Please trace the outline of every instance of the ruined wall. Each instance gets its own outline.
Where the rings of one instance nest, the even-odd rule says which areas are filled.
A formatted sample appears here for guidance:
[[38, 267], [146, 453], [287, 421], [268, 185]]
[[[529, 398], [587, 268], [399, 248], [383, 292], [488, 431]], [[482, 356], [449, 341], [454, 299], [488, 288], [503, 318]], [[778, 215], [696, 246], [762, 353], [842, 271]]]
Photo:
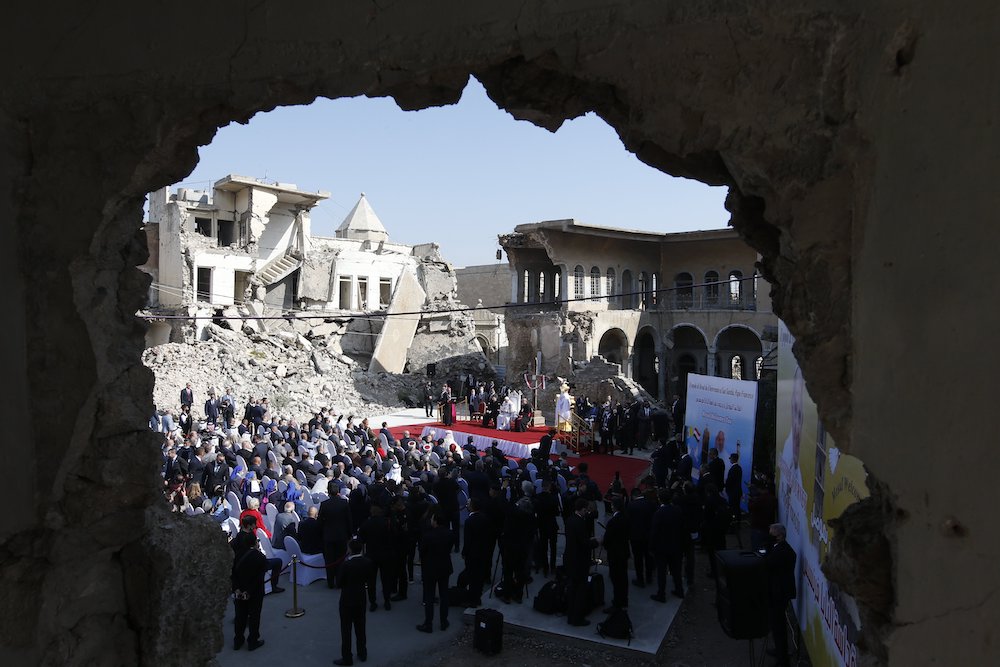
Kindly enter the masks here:
[[[136, 267], [146, 260], [139, 228], [144, 194], [184, 178], [218, 127], [281, 104], [307, 103], [317, 96], [390, 95], [405, 109], [455, 102], [470, 73], [512, 114], [553, 130], [565, 119], [593, 110], [615, 128], [627, 149], [664, 172], [731, 186], [727, 204], [739, 233], [760, 253], [777, 312], [790, 325], [811, 395], [839, 445], [866, 460], [873, 482], [868, 514], [844, 519], [840, 576], [862, 603], [867, 660], [894, 664], [995, 664], [1000, 649], [984, 626], [1000, 615], [997, 533], [992, 505], [982, 495], [992, 482], [990, 438], [964, 437], [960, 446], [912, 449], [931, 434], [953, 432], [955, 416], [992, 414], [997, 361], [991, 353], [1000, 318], [989, 276], [998, 244], [996, 172], [999, 7], [980, 2], [960, 9], [935, 1], [727, 3], [641, 1], [478, 3], [443, 0], [415, 3], [247, 3], [229, 1], [198, 5], [198, 20], [226, 31], [182, 31], [162, 18], [175, 4], [78, 3], [54, 12], [39, 4], [17, 4], [8, 10], [3, 88], [18, 91], [0, 102], [0, 217], [11, 222], [3, 249], [10, 336], [2, 352], [12, 418], [1, 447], [20, 464], [5, 490], [25, 507], [0, 517], [0, 655], [8, 664], [203, 664], [222, 643], [212, 628], [227, 590], [223, 575], [175, 565], [195, 546], [227, 559], [218, 529], [171, 518], [157, 510], [157, 451], [143, 428], [150, 409], [151, 375], [139, 362], [145, 328], [131, 316], [144, 301], [148, 280]], [[198, 633], [165, 633], [180, 614]], [[196, 592], [179, 602], [160, 593], [170, 589]], [[192, 541], [160, 539], [170, 529]], [[136, 568], [159, 576], [133, 578]], [[852, 547], [877, 543], [873, 553]]]

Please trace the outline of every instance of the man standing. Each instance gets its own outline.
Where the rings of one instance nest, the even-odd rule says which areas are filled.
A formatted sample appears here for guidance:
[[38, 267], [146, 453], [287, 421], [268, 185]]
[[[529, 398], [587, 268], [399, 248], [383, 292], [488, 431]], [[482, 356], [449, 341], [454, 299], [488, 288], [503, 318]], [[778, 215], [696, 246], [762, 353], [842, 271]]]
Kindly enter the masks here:
[[741, 518], [741, 510], [740, 508], [742, 495], [743, 477], [742, 469], [739, 463], [739, 457], [738, 453], [731, 453], [730, 458], [731, 466], [727, 474], [725, 481], [725, 490], [731, 515], [738, 527]]
[[639, 489], [633, 489], [632, 498], [626, 509], [628, 520], [630, 545], [635, 567], [636, 578], [632, 583], [642, 589], [651, 578], [653, 566], [649, 553], [649, 539], [653, 516], [656, 511], [656, 507], [652, 501], [643, 496]]
[[219, 409], [219, 403], [214, 394], [214, 390], [210, 390], [208, 398], [204, 405], [204, 412], [207, 424], [218, 425]]
[[783, 524], [775, 523], [770, 526], [769, 532], [774, 542], [764, 557], [768, 575], [768, 587], [770, 623], [777, 661], [775, 665], [789, 666], [788, 644], [785, 612], [788, 602], [796, 597], [796, 588], [794, 576], [796, 553], [786, 541], [786, 529]]
[[188, 382], [185, 387], [180, 393], [180, 403], [182, 408], [186, 406], [190, 408], [194, 401], [193, 396], [193, 392], [192, 387], [190, 382]]
[[[378, 607], [376, 600], [375, 581], [376, 572], [381, 576], [383, 601], [385, 610], [391, 610], [391, 597], [396, 591], [396, 586], [393, 553], [393, 543], [396, 538], [393, 532], [391, 521], [387, 513], [380, 504], [373, 504], [371, 508], [371, 514], [360, 526], [358, 533], [358, 538], [365, 546], [367, 555], [373, 563], [374, 569], [370, 586], [368, 592], [370, 604], [370, 611], [376, 611]], [[346, 584], [346, 574], [344, 579]]]
[[323, 551], [327, 572], [327, 584], [330, 589], [339, 586], [340, 563], [345, 556], [348, 542], [352, 533], [351, 518], [348, 501], [340, 496], [338, 486], [332, 479], [328, 486], [329, 499], [321, 503], [318, 516], [318, 520], [323, 532]]
[[423, 395], [425, 414], [427, 418], [433, 417], [434, 401], [434, 392], [431, 384], [428, 380], [424, 386]]
[[466, 581], [467, 587], [466, 600], [470, 606], [477, 607], [481, 605], [482, 590], [489, 576], [496, 540], [496, 536], [492, 521], [480, 508], [482, 500], [475, 497], [470, 499], [468, 506], [470, 513], [464, 525], [465, 537], [462, 552], [465, 562]]
[[422, 535], [420, 546], [423, 589], [424, 622], [416, 627], [418, 631], [428, 633], [433, 632], [433, 623], [435, 596], [440, 599], [440, 627], [443, 632], [449, 627], [448, 616], [449, 603], [448, 596], [448, 581], [452, 572], [451, 553], [453, 538], [446, 525], [446, 520], [436, 511], [431, 513], [431, 528]]
[[[241, 521], [240, 531], [231, 544], [234, 554], [234, 559], [231, 576], [233, 590], [235, 611], [235, 633], [233, 646], [234, 650], [240, 650], [245, 640], [251, 652], [264, 644], [259, 632], [261, 611], [264, 595], [264, 575], [268, 569], [268, 564], [264, 554], [257, 549], [256, 519], [251, 516], [246, 516]], [[250, 633], [244, 636], [248, 628]]]
[[588, 626], [590, 622], [586, 617], [591, 609], [589, 588], [587, 584], [592, 550], [600, 543], [590, 535], [586, 517], [590, 503], [584, 498], [576, 498], [575, 511], [565, 521], [565, 548], [563, 560], [567, 578], [567, 619], [570, 626]]
[[351, 632], [353, 628], [356, 637], [358, 658], [363, 662], [367, 660], [366, 627], [366, 614], [365, 605], [368, 587], [375, 577], [375, 569], [371, 560], [361, 554], [362, 544], [359, 540], [351, 540], [349, 544], [349, 554], [342, 568], [343, 587], [341, 593], [339, 604], [340, 621], [342, 644], [342, 658], [333, 661], [335, 665], [353, 665]]
[[615, 496], [611, 502], [613, 513], [606, 525], [603, 542], [608, 561], [609, 577], [613, 592], [611, 606], [605, 610], [608, 614], [614, 609], [626, 609], [628, 605], [628, 579], [627, 572], [629, 556], [629, 532], [628, 519], [624, 513], [624, 499], [620, 496]]
[[674, 587], [671, 593], [680, 598], [684, 597], [681, 579], [681, 558], [684, 528], [683, 513], [679, 506], [671, 503], [671, 492], [667, 489], [661, 489], [658, 494], [660, 505], [653, 518], [650, 534], [650, 549], [656, 562], [658, 591], [650, 597], [657, 602], [666, 602], [666, 579], [668, 568], [672, 577]]

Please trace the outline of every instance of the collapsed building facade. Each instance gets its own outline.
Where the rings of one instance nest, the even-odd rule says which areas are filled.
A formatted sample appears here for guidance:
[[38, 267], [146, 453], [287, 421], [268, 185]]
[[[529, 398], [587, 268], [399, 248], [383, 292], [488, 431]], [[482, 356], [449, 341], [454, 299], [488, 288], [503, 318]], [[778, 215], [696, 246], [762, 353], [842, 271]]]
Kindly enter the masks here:
[[306, 192], [288, 183], [268, 183], [258, 179], [230, 174], [216, 182], [210, 191], [162, 188], [149, 196], [149, 220], [144, 226], [151, 257], [142, 268], [152, 277], [147, 314], [151, 321], [147, 334], [147, 348], [170, 342], [193, 342], [206, 339], [210, 323], [249, 333], [284, 331], [333, 343], [337, 352], [367, 364], [370, 371], [398, 372], [480, 352], [473, 319], [465, 313], [451, 311], [458, 306], [454, 270], [440, 255], [437, 244], [410, 245], [395, 243], [363, 193], [331, 238], [312, 235], [310, 211], [330, 195], [326, 192]]
[[664, 401], [683, 392], [688, 372], [757, 380], [765, 357], [773, 351], [777, 321], [755, 264], [760, 256], [744, 244], [732, 229], [662, 234], [587, 225], [570, 219], [518, 225], [512, 233], [499, 237], [511, 268], [511, 303], [519, 306], [507, 309], [505, 325], [511, 343], [509, 368], [532, 373], [540, 353], [542, 365], [539, 372], [570, 378], [594, 356], [617, 366], [617, 371], [636, 382], [650, 397]]

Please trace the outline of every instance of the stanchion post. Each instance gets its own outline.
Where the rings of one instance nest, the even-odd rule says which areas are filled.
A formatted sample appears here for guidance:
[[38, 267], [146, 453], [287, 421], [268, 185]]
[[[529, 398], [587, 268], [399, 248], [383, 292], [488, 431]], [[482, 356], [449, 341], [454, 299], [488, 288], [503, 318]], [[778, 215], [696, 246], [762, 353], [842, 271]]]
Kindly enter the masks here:
[[298, 618], [304, 615], [305, 610], [299, 607], [297, 597], [298, 592], [297, 577], [297, 570], [298, 560], [297, 555], [293, 554], [291, 563], [292, 571], [293, 608], [286, 611], [285, 616], [289, 618]]

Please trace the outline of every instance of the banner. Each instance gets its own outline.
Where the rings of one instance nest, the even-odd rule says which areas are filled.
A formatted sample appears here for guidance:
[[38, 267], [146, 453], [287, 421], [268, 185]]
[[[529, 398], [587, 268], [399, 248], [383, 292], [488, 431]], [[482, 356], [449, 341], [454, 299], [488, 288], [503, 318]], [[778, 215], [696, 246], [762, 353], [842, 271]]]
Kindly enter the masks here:
[[829, 548], [831, 533], [829, 521], [841, 515], [845, 508], [868, 495], [865, 470], [860, 460], [840, 453], [818, 419], [816, 407], [806, 391], [801, 371], [792, 353], [793, 338], [784, 323], [779, 321], [779, 356], [777, 402], [776, 484], [779, 504], [779, 521], [787, 527], [787, 541], [797, 554], [796, 571], [797, 599], [793, 602], [805, 646], [815, 667], [856, 666], [858, 662], [857, 642], [859, 631], [858, 613], [854, 601], [827, 580], [819, 567]]
[[726, 466], [726, 476], [731, 466], [729, 454], [736, 453], [742, 470], [743, 485], [742, 508], [746, 511], [749, 484], [751, 480], [758, 386], [756, 382], [700, 375], [689, 373], [687, 380], [685, 422], [686, 444], [693, 461], [692, 478], [698, 480], [701, 467], [708, 462], [709, 448], [715, 448]]

